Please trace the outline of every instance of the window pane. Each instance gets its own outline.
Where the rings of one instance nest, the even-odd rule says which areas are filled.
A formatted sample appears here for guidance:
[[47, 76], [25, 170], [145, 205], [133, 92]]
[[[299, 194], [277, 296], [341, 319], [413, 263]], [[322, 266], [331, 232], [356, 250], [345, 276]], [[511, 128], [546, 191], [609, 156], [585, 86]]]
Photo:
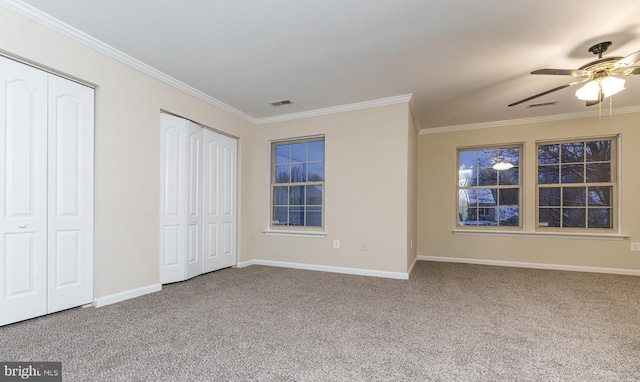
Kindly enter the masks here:
[[499, 179], [499, 184], [502, 185], [515, 185], [519, 184], [519, 168], [517, 167], [513, 167], [512, 169], [506, 170], [498, 171]]
[[561, 157], [562, 163], [575, 163], [584, 161], [584, 142], [571, 142], [567, 143], [563, 143], [561, 146]]
[[586, 165], [586, 177], [588, 183], [607, 182], [611, 181], [611, 163], [591, 163]]
[[560, 227], [560, 208], [539, 208], [539, 227]]
[[309, 182], [318, 181], [323, 181], [324, 179], [324, 163], [322, 162], [313, 162], [308, 164], [308, 180]]
[[545, 166], [538, 166], [538, 184], [559, 184], [559, 166], [555, 165], [547, 165]]
[[461, 208], [459, 211], [459, 215], [460, 225], [466, 226], [477, 225], [477, 218], [478, 208]]
[[552, 187], [554, 188], [539, 188], [539, 206], [560, 206], [560, 188]]
[[588, 204], [591, 206], [611, 206], [613, 187], [609, 186], [604, 187], [588, 187]]
[[477, 166], [477, 151], [475, 150], [471, 150], [469, 151], [459, 151], [458, 165], [460, 169], [467, 168], [472, 168]]
[[588, 210], [589, 228], [612, 228], [612, 209], [608, 208], [589, 208]]
[[289, 183], [290, 181], [290, 167], [289, 163], [284, 165], [276, 165], [275, 168], [275, 183]]
[[274, 207], [274, 213], [272, 221], [273, 226], [274, 225], [287, 225], [288, 223], [288, 207]]
[[324, 161], [324, 141], [314, 141], [308, 143], [308, 160], [311, 161]]
[[611, 161], [611, 140], [603, 140], [597, 141], [586, 142], [586, 162], [597, 161]]
[[321, 184], [316, 186], [306, 186], [306, 204], [309, 205], [322, 205], [322, 188]]
[[291, 145], [291, 162], [306, 162], [307, 160], [306, 149], [307, 145], [306, 141], [302, 143], [296, 143]]
[[485, 226], [497, 226], [498, 224], [497, 217], [498, 219], [497, 208], [480, 208], [478, 212], [478, 225]]
[[305, 215], [303, 206], [291, 206], [289, 209], [289, 225], [292, 226], [304, 226], [305, 219], [304, 217]]
[[586, 222], [585, 223], [586, 213], [586, 208], [563, 208], [563, 214], [562, 227], [581, 228], [585, 228]]
[[477, 205], [477, 201], [476, 190], [462, 189], [459, 192], [458, 208], [463, 208], [475, 206]]
[[559, 159], [560, 145], [558, 144], [554, 144], [550, 145], [538, 145], [538, 164], [550, 164], [559, 163]]
[[306, 163], [297, 163], [291, 165], [291, 181], [292, 183], [301, 182], [306, 182]]
[[519, 189], [501, 189], [499, 192], [499, 205], [504, 206], [519, 206]]
[[510, 148], [501, 148], [500, 151], [500, 160], [503, 161], [510, 163], [515, 166], [519, 166], [519, 147], [512, 147]]
[[289, 144], [285, 144], [283, 145], [276, 145], [275, 148], [275, 158], [276, 164], [289, 163], [290, 161], [290, 146]]
[[501, 226], [519, 226], [519, 210], [517, 206], [515, 207], [501, 207], [499, 210], [500, 217], [499, 224]]
[[278, 187], [274, 187], [273, 200], [273, 204], [276, 205], [284, 205], [284, 206], [288, 205], [289, 196], [288, 193], [288, 187], [284, 186], [280, 186]]
[[314, 226], [318, 227], [322, 225], [322, 208], [319, 206], [312, 206], [306, 208], [306, 226]]
[[304, 191], [305, 187], [303, 186], [291, 186], [289, 192], [290, 197], [289, 199], [289, 203], [291, 206], [298, 205], [304, 205]]
[[571, 165], [561, 165], [561, 179], [562, 183], [584, 183], [584, 164], [573, 164]]
[[463, 187], [468, 186], [473, 186], [477, 185], [476, 178], [476, 170], [472, 168], [466, 168], [462, 169], [462, 168], [458, 171], [459, 173], [459, 186]]
[[492, 168], [481, 168], [479, 171], [479, 176], [478, 185], [481, 186], [493, 186], [497, 185], [497, 173], [498, 171]]
[[489, 149], [487, 150], [478, 150], [478, 167], [491, 167], [496, 163], [499, 156], [499, 149]]
[[497, 189], [478, 189], [477, 192], [478, 205], [481, 207], [492, 206], [497, 206]]
[[563, 196], [563, 206], [586, 206], [586, 187], [565, 187], [562, 192]]

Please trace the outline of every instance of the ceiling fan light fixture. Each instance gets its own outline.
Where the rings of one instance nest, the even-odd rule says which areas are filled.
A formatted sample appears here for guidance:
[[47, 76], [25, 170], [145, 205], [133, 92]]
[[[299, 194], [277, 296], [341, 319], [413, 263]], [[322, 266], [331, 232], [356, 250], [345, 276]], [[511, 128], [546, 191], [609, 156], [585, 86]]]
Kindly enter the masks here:
[[588, 101], [598, 101], [600, 94], [600, 84], [596, 81], [590, 81], [582, 87], [576, 91], [575, 95], [578, 99]]
[[598, 101], [600, 94], [600, 89], [602, 89], [603, 97], [604, 98], [614, 95], [625, 89], [624, 85], [626, 80], [610, 76], [608, 76], [602, 79], [590, 81], [582, 87], [576, 91], [575, 95], [579, 99], [587, 101]]
[[605, 98], [620, 92], [625, 89], [624, 85], [626, 80], [610, 76], [609, 76], [604, 78], [601, 82], [602, 89]]

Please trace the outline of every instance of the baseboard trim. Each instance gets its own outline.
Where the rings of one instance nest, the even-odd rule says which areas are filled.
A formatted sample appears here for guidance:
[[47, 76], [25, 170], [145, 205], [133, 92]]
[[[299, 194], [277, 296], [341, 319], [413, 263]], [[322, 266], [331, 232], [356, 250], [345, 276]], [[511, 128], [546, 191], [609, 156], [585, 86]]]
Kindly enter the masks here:
[[517, 262], [507, 261], [461, 258], [429, 256], [418, 256], [418, 260], [427, 261], [442, 262], [461, 263], [483, 265], [539, 269], [570, 271], [596, 273], [614, 274], [623, 275], [640, 276], [640, 270], [621, 269], [613, 268], [593, 267], [585, 266], [565, 265], [538, 263]]
[[409, 268], [407, 272], [408, 275], [410, 276], [418, 260], [418, 257], [416, 257]]
[[236, 264], [236, 268], [244, 268], [255, 264], [255, 261], [253, 260], [247, 260], [249, 261], [240, 262]]
[[334, 273], [376, 277], [404, 280], [409, 280], [409, 273], [382, 271], [354, 268], [326, 266], [310, 264], [287, 262], [264, 260], [254, 259], [246, 262], [238, 263], [237, 267], [240, 268], [252, 265], [260, 265], [285, 268], [319, 271]]
[[147, 286], [126, 291], [94, 299], [92, 305], [97, 308], [116, 303], [148, 294], [160, 291], [162, 288], [162, 284], [153, 284], [148, 286]]

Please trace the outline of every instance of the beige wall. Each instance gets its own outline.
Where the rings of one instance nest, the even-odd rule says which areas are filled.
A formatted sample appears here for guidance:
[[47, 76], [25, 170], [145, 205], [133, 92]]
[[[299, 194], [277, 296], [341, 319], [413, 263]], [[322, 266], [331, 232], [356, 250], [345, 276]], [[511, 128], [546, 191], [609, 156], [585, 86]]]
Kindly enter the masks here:
[[[159, 263], [159, 117], [161, 108], [240, 138], [239, 150], [244, 152], [244, 139], [252, 126], [247, 122], [207, 104], [37, 24], [0, 7], [0, 50], [11, 56], [24, 58], [32, 62], [96, 85], [95, 166], [95, 271], [94, 296], [101, 297], [158, 283]], [[239, 164], [241, 185], [244, 163], [242, 158]], [[240, 242], [238, 249], [240, 258], [246, 256]], [[238, 208], [242, 216], [242, 204]]]
[[[255, 259], [368, 270], [407, 273], [407, 241], [408, 171], [407, 143], [408, 104], [388, 106], [257, 126], [252, 141], [250, 162], [247, 166], [252, 176], [245, 186], [245, 207], [251, 211], [242, 228], [244, 237], [251, 241], [248, 245]], [[327, 236], [323, 238], [270, 236], [263, 233], [269, 223], [269, 145], [270, 141], [321, 134], [325, 136], [325, 190], [325, 223]], [[341, 249], [333, 249], [332, 243], [336, 239], [341, 241]], [[360, 245], [367, 242], [368, 250], [363, 252]]]
[[[583, 119], [433, 134], [426, 134], [419, 137], [418, 214], [418, 255], [561, 265], [640, 270], [640, 253], [630, 251], [630, 241], [640, 241], [640, 167], [640, 114], [622, 114], [609, 117]], [[526, 237], [453, 235], [452, 231], [456, 225], [456, 147], [519, 142], [524, 142], [525, 185], [524, 198], [524, 218], [527, 231], [534, 232], [535, 223], [535, 141], [540, 140], [611, 135], [620, 134], [622, 211], [621, 234], [631, 236], [627, 239], [616, 241], [596, 239], [554, 238], [534, 236]]]

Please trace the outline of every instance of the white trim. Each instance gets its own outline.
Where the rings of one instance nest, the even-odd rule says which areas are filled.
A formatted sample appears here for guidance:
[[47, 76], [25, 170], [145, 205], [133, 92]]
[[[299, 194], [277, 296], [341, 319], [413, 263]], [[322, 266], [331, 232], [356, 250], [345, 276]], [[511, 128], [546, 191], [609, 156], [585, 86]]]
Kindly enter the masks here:
[[179, 81], [156, 69], [126, 54], [87, 34], [23, 2], [15, 0], [0, 0], [0, 5], [45, 27], [88, 47], [166, 84], [184, 92], [206, 103], [217, 107], [251, 123], [256, 124], [255, 118], [184, 83]]
[[322, 238], [326, 237], [327, 233], [323, 231], [302, 231], [282, 230], [278, 230], [266, 229], [261, 232], [269, 236], [274, 236], [297, 237], [303, 237]]
[[[570, 113], [518, 119], [485, 122], [479, 123], [429, 128], [424, 128], [420, 130], [419, 135], [423, 135], [462, 131], [488, 128], [540, 123], [596, 117], [599, 115], [599, 111], [588, 111], [586, 112]], [[628, 107], [613, 109], [612, 115], [635, 113], [640, 112], [640, 106]]]
[[409, 273], [381, 271], [365, 269], [328, 266], [309, 264], [264, 260], [256, 259], [242, 263], [243, 267], [250, 265], [259, 265], [277, 267], [295, 269], [330, 272], [331, 273], [347, 274], [354, 275], [378, 277], [394, 279], [407, 280], [409, 279]]
[[154, 284], [134, 289], [98, 298], [94, 298], [92, 305], [97, 308], [116, 303], [148, 294], [160, 291], [162, 288], [162, 284]]
[[583, 272], [625, 275], [640, 276], [640, 270], [611, 268], [568, 265], [520, 262], [478, 259], [444, 257], [430, 256], [418, 256], [418, 260], [425, 261], [459, 263], [483, 265], [498, 266], [522, 268], [540, 269]]
[[240, 262], [236, 264], [236, 268], [243, 268], [251, 266], [255, 264], [255, 261], [253, 260], [247, 260], [249, 261]]
[[418, 257], [416, 257], [410, 266], [407, 272], [408, 275], [410, 276], [418, 260]]
[[630, 237], [628, 235], [614, 234], [590, 233], [553, 232], [545, 232], [539, 231], [535, 232], [513, 231], [499, 231], [483, 230], [461, 229], [453, 229], [452, 234], [487, 236], [505, 236], [528, 237], [547, 237], [551, 238], [574, 239], [610, 240], [623, 240]]
[[373, 100], [342, 105], [318, 109], [269, 117], [257, 118], [254, 123], [258, 125], [300, 119], [319, 116], [339, 113], [359, 110], [403, 103], [408, 103], [414, 94], [406, 94], [397, 96]]

